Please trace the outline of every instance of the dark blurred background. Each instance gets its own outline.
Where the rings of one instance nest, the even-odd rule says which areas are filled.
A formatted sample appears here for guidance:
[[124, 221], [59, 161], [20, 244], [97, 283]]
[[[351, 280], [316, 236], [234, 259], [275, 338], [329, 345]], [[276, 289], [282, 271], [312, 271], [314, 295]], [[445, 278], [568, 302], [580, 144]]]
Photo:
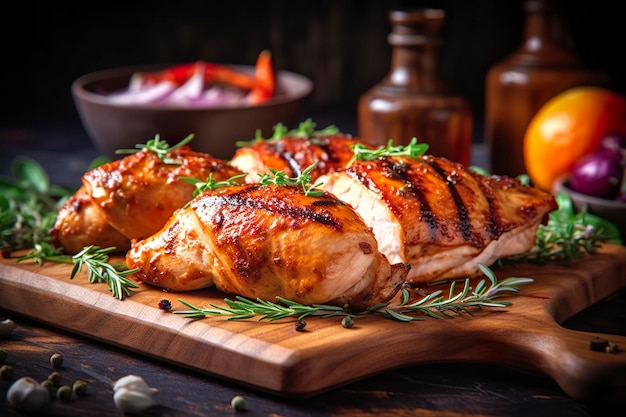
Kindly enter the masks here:
[[[522, 33], [522, 0], [450, 0], [444, 1], [358, 0], [302, 0], [212, 1], [190, 0], [178, 2], [153, 0], [129, 2], [26, 2], [12, 3], [13, 12], [4, 11], [2, 30], [2, 72], [3, 109], [0, 115], [0, 128], [80, 125], [70, 94], [70, 85], [77, 76], [100, 69], [137, 64], [171, 64], [202, 60], [224, 63], [252, 65], [261, 49], [271, 49], [277, 68], [301, 73], [313, 79], [315, 89], [307, 105], [307, 114], [336, 115], [337, 125], [345, 131], [354, 130], [358, 97], [386, 74], [389, 66], [390, 49], [386, 40], [390, 28], [387, 18], [388, 10], [396, 8], [436, 7], [446, 9], [447, 19], [443, 31], [445, 43], [441, 51], [444, 77], [452, 87], [469, 99], [473, 109], [475, 122], [475, 141], [480, 141], [484, 102], [483, 98], [484, 80], [487, 70], [519, 45]], [[580, 56], [589, 63], [607, 70], [614, 76], [614, 89], [625, 91], [623, 48], [626, 32], [623, 15], [617, 12], [617, 2], [606, 0], [585, 1], [565, 0], [564, 14], [568, 20]]]

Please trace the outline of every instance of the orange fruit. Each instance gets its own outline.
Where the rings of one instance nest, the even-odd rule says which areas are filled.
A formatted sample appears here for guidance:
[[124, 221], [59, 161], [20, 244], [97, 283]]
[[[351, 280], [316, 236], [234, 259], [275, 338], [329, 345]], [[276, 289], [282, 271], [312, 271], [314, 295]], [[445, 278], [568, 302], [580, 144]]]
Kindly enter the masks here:
[[569, 172], [580, 158], [595, 151], [603, 137], [609, 133], [617, 133], [626, 134], [626, 96], [605, 88], [586, 86], [582, 86], [569, 89], [555, 96], [541, 107], [531, 120], [526, 130], [523, 142], [523, 154], [526, 170], [534, 185], [547, 191], [552, 191], [555, 181]]

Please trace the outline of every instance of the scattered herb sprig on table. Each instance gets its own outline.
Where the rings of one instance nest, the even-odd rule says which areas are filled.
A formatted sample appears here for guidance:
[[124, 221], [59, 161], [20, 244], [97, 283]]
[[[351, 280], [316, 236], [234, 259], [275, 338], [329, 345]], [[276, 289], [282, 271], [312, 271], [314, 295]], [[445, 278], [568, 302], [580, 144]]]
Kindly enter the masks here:
[[17, 259], [19, 263], [30, 260], [42, 266], [47, 261], [52, 262], [74, 264], [70, 277], [72, 279], [85, 268], [90, 283], [106, 283], [115, 298], [121, 299], [131, 294], [132, 289], [140, 288], [139, 286], [126, 277], [139, 269], [128, 269], [126, 265], [120, 262], [114, 263], [109, 263], [109, 254], [117, 248], [113, 247], [103, 248], [96, 246], [88, 246], [78, 253], [72, 256], [63, 254], [62, 248], [55, 248], [51, 245], [47, 243], [36, 244], [31, 252]]
[[226, 307], [212, 304], [206, 307], [195, 306], [184, 300], [177, 300], [190, 310], [176, 310], [173, 314], [179, 314], [191, 319], [201, 319], [211, 316], [227, 316], [228, 320], [241, 320], [257, 317], [261, 320], [275, 321], [288, 318], [302, 319], [312, 316], [327, 318], [341, 316], [357, 317], [372, 314], [377, 314], [388, 319], [404, 322], [423, 320], [425, 316], [435, 318], [450, 318], [465, 313], [473, 316], [473, 311], [489, 307], [507, 307], [511, 305], [510, 301], [497, 300], [505, 293], [517, 293], [520, 285], [532, 283], [534, 279], [523, 277], [510, 277], [498, 282], [495, 273], [485, 265], [479, 264], [480, 269], [488, 279], [489, 285], [485, 279], [480, 280], [475, 289], [471, 287], [469, 278], [465, 280], [462, 291], [456, 292], [456, 283], [452, 281], [447, 296], [443, 295], [443, 290], [438, 290], [414, 302], [410, 302], [410, 292], [403, 287], [401, 301], [397, 304], [385, 303], [374, 306], [363, 312], [352, 312], [348, 306], [320, 305], [305, 305], [276, 296], [277, 303], [259, 299], [253, 300], [237, 295], [234, 300], [225, 299]]

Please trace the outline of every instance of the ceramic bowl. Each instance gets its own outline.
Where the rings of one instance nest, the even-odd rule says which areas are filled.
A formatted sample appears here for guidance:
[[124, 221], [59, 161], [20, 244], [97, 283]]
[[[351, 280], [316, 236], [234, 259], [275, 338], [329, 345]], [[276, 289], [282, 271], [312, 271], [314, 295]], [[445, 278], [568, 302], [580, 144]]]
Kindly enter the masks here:
[[623, 243], [626, 243], [626, 202], [604, 199], [580, 193], [575, 191], [570, 188], [567, 178], [561, 178], [556, 182], [553, 190], [555, 194], [562, 192], [566, 192], [570, 197], [574, 206], [577, 211], [581, 211], [585, 210], [588, 212], [596, 215], [610, 221], [616, 225], [620, 231]]
[[[312, 81], [305, 76], [286, 71], [278, 71], [276, 75], [276, 95], [269, 100], [257, 105], [245, 104], [197, 107], [183, 107], [175, 105], [133, 104], [113, 104], [103, 92], [110, 92], [126, 88], [133, 73], [142, 71], [151, 72], [167, 68], [163, 66], [143, 66], [102, 70], [81, 76], [72, 83], [71, 92], [80, 119], [88, 135], [99, 152], [114, 159], [116, 150], [135, 148], [136, 144], [145, 143], [157, 134], [172, 146], [190, 134], [196, 135], [190, 145], [194, 150], [211, 154], [215, 157], [228, 160], [233, 156], [237, 141], [249, 141], [255, 137], [255, 133], [259, 128], [265, 137], [270, 137], [276, 124], [282, 123], [288, 126], [297, 125], [304, 102], [313, 90]], [[252, 73], [254, 67], [233, 65], [231, 67]]]

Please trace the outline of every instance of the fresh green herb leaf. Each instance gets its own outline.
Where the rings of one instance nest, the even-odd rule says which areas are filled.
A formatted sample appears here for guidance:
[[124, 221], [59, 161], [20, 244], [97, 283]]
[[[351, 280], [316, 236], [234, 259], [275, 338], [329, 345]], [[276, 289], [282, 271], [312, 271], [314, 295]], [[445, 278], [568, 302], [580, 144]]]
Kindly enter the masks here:
[[502, 308], [510, 306], [512, 302], [497, 300], [506, 293], [517, 293], [520, 285], [530, 284], [534, 280], [530, 278], [510, 277], [498, 282], [496, 275], [486, 265], [480, 264], [481, 271], [489, 278], [489, 285], [483, 280], [479, 282], [475, 290], [471, 287], [469, 278], [464, 281], [463, 289], [457, 293], [455, 281], [451, 283], [447, 298], [440, 289], [411, 304], [409, 292], [406, 288], [401, 289], [401, 301], [397, 304], [385, 303], [376, 305], [365, 311], [355, 313], [347, 306], [339, 306], [319, 304], [305, 305], [279, 297], [273, 302], [260, 299], [253, 300], [237, 295], [234, 300], [225, 299], [226, 306], [211, 304], [206, 307], [199, 307], [181, 299], [177, 300], [189, 310], [173, 311], [190, 319], [200, 319], [212, 316], [227, 316], [229, 320], [249, 319], [258, 316], [260, 320], [275, 321], [288, 318], [295, 318], [299, 320], [311, 316], [326, 318], [341, 316], [354, 318], [371, 314], [377, 314], [385, 318], [402, 322], [424, 320], [423, 316], [435, 318], [451, 318], [465, 313], [473, 316], [473, 311], [485, 308]]
[[273, 141], [282, 139], [286, 137], [296, 137], [308, 139], [311, 141], [315, 141], [318, 136], [326, 136], [336, 134], [340, 132], [336, 126], [332, 125], [326, 127], [320, 130], [316, 130], [317, 124], [309, 118], [299, 124], [299, 126], [295, 129], [289, 130], [284, 124], [280, 123], [274, 126], [272, 136], [267, 139], [264, 138], [261, 130], [257, 129], [255, 133], [255, 138], [250, 141], [240, 141], [236, 142], [236, 146], [239, 147], [247, 146], [262, 141]]
[[417, 138], [413, 138], [407, 146], [401, 145], [394, 146], [391, 138], [388, 142], [387, 146], [382, 146], [375, 149], [370, 149], [362, 144], [356, 144], [351, 146], [354, 153], [352, 160], [356, 160], [365, 161], [377, 159], [381, 157], [394, 156], [406, 156], [412, 158], [416, 158], [421, 155], [425, 154], [429, 147], [429, 144], [418, 144]]
[[0, 177], [0, 248], [4, 251], [10, 252], [16, 250], [32, 248], [37, 244], [51, 241], [49, 230], [53, 227], [58, 209], [72, 193], [72, 191], [59, 185], [51, 184], [48, 175], [40, 164], [31, 158], [19, 157], [14, 162], [13, 169], [14, 177]]
[[195, 197], [201, 193], [206, 190], [215, 190], [220, 188], [232, 186], [236, 185], [240, 185], [242, 181], [247, 175], [246, 173], [236, 175], [231, 177], [224, 181], [216, 181], [213, 177], [213, 173], [210, 173], [206, 181], [202, 181], [196, 178], [183, 176], [179, 177], [182, 180], [186, 182], [195, 186], [196, 188], [193, 193], [193, 197]]
[[145, 149], [157, 155], [157, 157], [167, 164], [180, 164], [180, 161], [172, 158], [168, 158], [167, 155], [174, 150], [186, 145], [194, 138], [194, 134], [189, 135], [175, 145], [170, 147], [166, 141], [161, 140], [160, 135], [156, 134], [154, 138], [150, 140], [148, 140], [146, 144], [139, 144], [135, 145], [136, 149], [121, 149], [116, 151], [116, 154], [133, 154]]
[[305, 195], [314, 197], [323, 195], [323, 191], [319, 189], [320, 183], [311, 185], [311, 171], [316, 167], [317, 163], [315, 163], [308, 167], [295, 178], [288, 177], [284, 171], [280, 171], [270, 168], [269, 169], [271, 173], [259, 174], [260, 178], [259, 183], [262, 185], [268, 185], [272, 184], [282, 186], [301, 186], [305, 194]]

